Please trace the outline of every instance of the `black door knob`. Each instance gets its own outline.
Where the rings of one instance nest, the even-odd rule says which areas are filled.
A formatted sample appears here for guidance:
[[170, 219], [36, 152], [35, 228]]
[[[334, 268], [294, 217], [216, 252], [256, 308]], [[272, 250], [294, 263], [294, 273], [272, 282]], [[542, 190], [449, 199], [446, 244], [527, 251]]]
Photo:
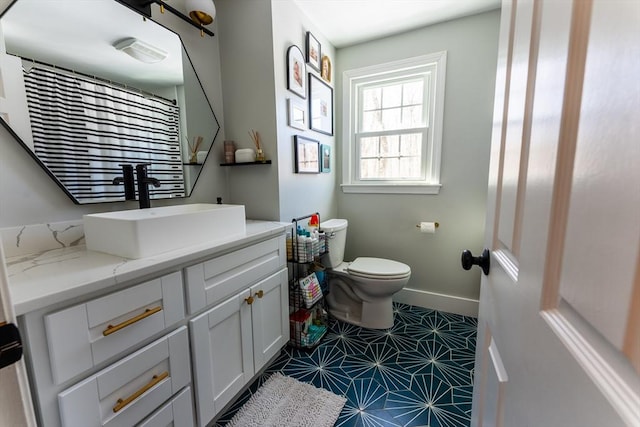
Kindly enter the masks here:
[[484, 274], [488, 276], [490, 269], [490, 252], [488, 249], [484, 249], [482, 255], [478, 257], [474, 257], [469, 250], [465, 250], [462, 252], [461, 261], [463, 269], [470, 270], [473, 265], [477, 265], [481, 267]]

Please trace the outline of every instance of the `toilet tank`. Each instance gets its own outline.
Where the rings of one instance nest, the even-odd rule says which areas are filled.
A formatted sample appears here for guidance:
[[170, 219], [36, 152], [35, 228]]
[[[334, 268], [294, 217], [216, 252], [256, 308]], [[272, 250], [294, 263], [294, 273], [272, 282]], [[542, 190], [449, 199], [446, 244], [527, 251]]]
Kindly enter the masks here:
[[321, 229], [325, 232], [327, 239], [327, 246], [328, 254], [323, 259], [325, 266], [331, 268], [337, 267], [344, 259], [344, 254], [348, 222], [346, 219], [331, 219], [321, 223]]

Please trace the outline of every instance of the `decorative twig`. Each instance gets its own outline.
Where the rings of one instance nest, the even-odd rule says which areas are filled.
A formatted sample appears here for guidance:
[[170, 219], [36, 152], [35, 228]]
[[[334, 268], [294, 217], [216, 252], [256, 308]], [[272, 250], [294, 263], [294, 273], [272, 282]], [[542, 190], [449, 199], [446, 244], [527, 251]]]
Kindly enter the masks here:
[[193, 145], [189, 142], [188, 138], [186, 138], [190, 154], [189, 159], [190, 163], [195, 163], [198, 150], [201, 144], [202, 144], [203, 138], [202, 136], [196, 136], [198, 137], [194, 137], [194, 141], [195, 145]]
[[203, 140], [203, 137], [201, 136], [197, 136], [195, 139], [195, 146], [192, 151], [193, 153], [197, 153], [198, 150]]
[[201, 136], [196, 136], [198, 137], [194, 137], [195, 146], [193, 146], [189, 141], [187, 137], [186, 140], [187, 138], [187, 142], [190, 152], [191, 153], [196, 153], [198, 150], [203, 140], [203, 137]]
[[257, 150], [261, 150], [260, 136], [258, 132], [253, 130], [252, 129], [249, 133], [257, 149]]

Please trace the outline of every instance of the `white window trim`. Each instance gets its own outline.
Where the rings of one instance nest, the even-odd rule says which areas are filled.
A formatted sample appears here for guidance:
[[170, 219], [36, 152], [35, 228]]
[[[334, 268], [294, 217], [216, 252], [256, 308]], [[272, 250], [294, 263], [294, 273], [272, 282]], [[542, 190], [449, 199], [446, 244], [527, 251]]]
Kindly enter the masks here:
[[[342, 181], [341, 188], [344, 193], [416, 194], [438, 194], [441, 188], [440, 172], [443, 124], [445, 79], [446, 73], [446, 51], [435, 53], [347, 71], [343, 72], [343, 98], [345, 105], [343, 110], [342, 133]], [[356, 86], [361, 80], [367, 79], [377, 74], [391, 73], [400, 69], [409, 69], [419, 67], [423, 67], [428, 64], [436, 64], [435, 85], [435, 102], [431, 124], [428, 131], [432, 142], [429, 146], [430, 151], [427, 155], [427, 159], [429, 172], [424, 181], [418, 182], [404, 183], [400, 181], [374, 182], [357, 181], [355, 177], [354, 161], [356, 157], [354, 139], [356, 118], [352, 106], [357, 97]]]

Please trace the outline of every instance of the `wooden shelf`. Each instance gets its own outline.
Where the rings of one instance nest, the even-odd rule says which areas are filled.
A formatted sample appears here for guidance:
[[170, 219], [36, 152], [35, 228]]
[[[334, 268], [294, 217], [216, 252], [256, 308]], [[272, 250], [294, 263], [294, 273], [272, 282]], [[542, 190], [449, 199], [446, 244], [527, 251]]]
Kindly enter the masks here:
[[220, 166], [238, 166], [257, 165], [266, 164], [270, 164], [273, 162], [270, 160], [266, 160], [264, 161], [245, 162], [239, 163], [221, 163]]

